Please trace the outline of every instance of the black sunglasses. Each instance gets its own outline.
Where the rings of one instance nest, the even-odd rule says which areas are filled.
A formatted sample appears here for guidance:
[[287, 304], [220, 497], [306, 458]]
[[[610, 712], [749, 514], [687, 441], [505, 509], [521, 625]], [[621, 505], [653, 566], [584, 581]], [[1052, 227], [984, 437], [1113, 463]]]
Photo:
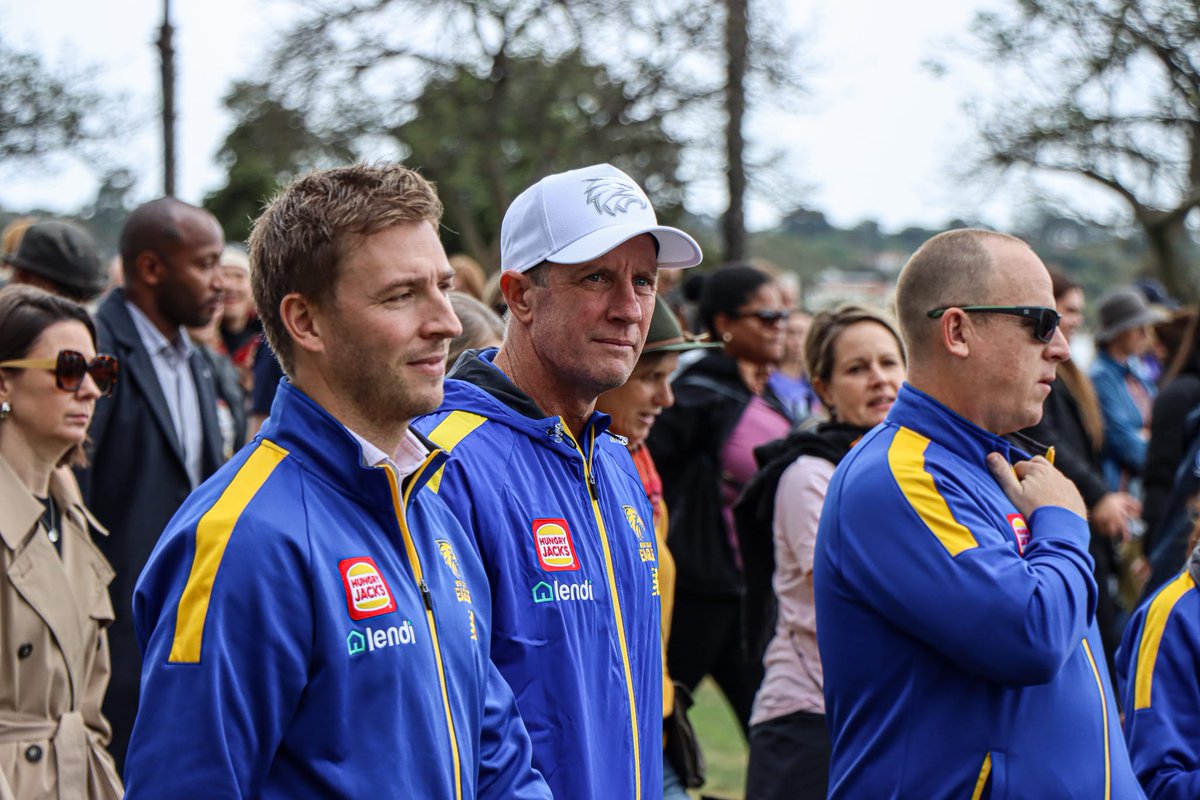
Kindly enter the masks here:
[[102, 396], [110, 395], [117, 379], [118, 371], [118, 361], [113, 355], [99, 354], [90, 362], [79, 352], [71, 350], [61, 350], [55, 359], [20, 359], [0, 362], [0, 368], [25, 369], [48, 369], [54, 371], [57, 388], [69, 392], [77, 392], [82, 385], [85, 375], [90, 374]]
[[927, 316], [934, 319], [939, 319], [949, 308], [955, 308], [970, 313], [993, 313], [1017, 316], [1034, 322], [1033, 336], [1042, 343], [1051, 343], [1062, 317], [1054, 308], [1035, 306], [1003, 306], [981, 305], [962, 305], [937, 308], [927, 312]]
[[733, 318], [746, 317], [752, 317], [756, 318], [765, 325], [774, 325], [786, 321], [790, 316], [792, 312], [789, 310], [764, 310], [766, 309], [748, 312], [734, 312], [729, 315]]

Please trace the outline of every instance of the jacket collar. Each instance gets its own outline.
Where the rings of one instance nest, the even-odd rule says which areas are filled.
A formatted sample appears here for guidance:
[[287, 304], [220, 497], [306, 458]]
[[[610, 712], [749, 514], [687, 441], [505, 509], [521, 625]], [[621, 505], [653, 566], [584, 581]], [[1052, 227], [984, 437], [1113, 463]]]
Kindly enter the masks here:
[[[1030, 454], [1003, 438], [990, 432], [961, 416], [927, 394], [917, 389], [910, 384], [904, 383], [887, 418], [888, 422], [914, 431], [974, 463], [985, 467], [987, 455], [992, 452], [1000, 453], [1011, 463], [1030, 459]], [[1039, 446], [1027, 437], [1022, 444], [1028, 443], [1032, 450]]]
[[[333, 481], [344, 494], [375, 500], [374, 491], [366, 488], [380, 486], [370, 476], [379, 472], [379, 468], [364, 463], [361, 447], [347, 428], [284, 377], [280, 382], [269, 417], [260, 434], [261, 438], [274, 442], [300, 461], [312, 467], [324, 478]], [[417, 434], [430, 453], [424, 464], [404, 481], [404, 489], [414, 494], [423, 486], [448, 456], [426, 439]]]
[[43, 512], [43, 507], [20, 480], [16, 473], [4, 458], [0, 458], [0, 536], [9, 550], [17, 550], [33, 528]]
[[[16, 550], [29, 534], [42, 515], [44, 508], [22, 483], [7, 461], [0, 459], [0, 538], [9, 549]], [[86, 531], [89, 525], [99, 534], [108, 535], [108, 530], [98, 522], [84, 505], [77, 483], [67, 467], [58, 467], [51, 473], [49, 491], [64, 515], [75, 515], [81, 518], [79, 524], [81, 529]]]
[[[516, 386], [494, 363], [498, 348], [467, 350], [456, 362], [445, 384], [445, 398], [440, 411], [463, 409], [512, 426], [527, 429], [531, 438], [546, 439], [534, 433], [548, 433], [553, 441], [562, 441], [562, 418], [548, 416], [533, 399]], [[594, 410], [585, 427], [585, 436], [598, 436], [607, 430], [611, 422], [609, 415]]]

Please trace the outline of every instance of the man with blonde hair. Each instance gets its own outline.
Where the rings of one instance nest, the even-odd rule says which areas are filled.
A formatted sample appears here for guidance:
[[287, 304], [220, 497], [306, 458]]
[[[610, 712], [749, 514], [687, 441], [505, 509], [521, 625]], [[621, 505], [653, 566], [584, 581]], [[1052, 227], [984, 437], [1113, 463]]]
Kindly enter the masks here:
[[143, 697], [126, 769], [127, 797], [421, 798], [427, 800], [550, 798], [545, 782], [531, 766], [530, 743], [509, 690], [490, 659], [491, 606], [486, 576], [470, 538], [427, 484], [447, 458], [409, 428], [409, 421], [440, 403], [447, 342], [461, 330], [447, 298], [454, 277], [436, 233], [442, 206], [428, 181], [397, 164], [319, 170], [290, 182], [256, 222], [251, 239], [252, 285], [266, 334], [288, 377], [279, 386], [269, 420], [258, 437], [190, 497], [163, 535], [137, 587], [134, 618], [144, 654]]
[[885, 422], [868, 434], [842, 461], [831, 482], [821, 516], [814, 569], [818, 640], [825, 678], [826, 709], [833, 741], [830, 798], [929, 797], [1142, 798], [1129, 764], [1094, 616], [1096, 600], [1084, 503], [1072, 483], [1043, 455], [1031, 456], [1001, 437], [1038, 422], [1058, 364], [1068, 356], [1047, 271], [1028, 245], [1014, 237], [981, 230], [955, 230], [931, 238], [908, 261], [898, 280], [897, 310], [909, 360], [908, 378]]

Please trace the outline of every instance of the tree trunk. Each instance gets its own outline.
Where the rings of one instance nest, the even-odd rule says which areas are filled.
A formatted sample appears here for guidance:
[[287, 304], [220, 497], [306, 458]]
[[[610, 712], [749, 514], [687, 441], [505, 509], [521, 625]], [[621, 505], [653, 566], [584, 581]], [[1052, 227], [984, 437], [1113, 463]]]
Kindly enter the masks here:
[[1146, 235], [1153, 270], [1169, 293], [1174, 297], [1187, 301], [1196, 300], [1196, 292], [1188, 278], [1188, 270], [1180, 255], [1180, 245], [1185, 232], [1183, 219], [1173, 218], [1154, 221], [1139, 219]]
[[743, 127], [746, 105], [745, 84], [748, 56], [748, 0], [726, 0], [727, 85], [725, 90], [727, 115], [726, 150], [729, 204], [722, 221], [725, 261], [730, 262], [744, 261], [747, 257], [744, 202], [746, 192], [745, 145]]

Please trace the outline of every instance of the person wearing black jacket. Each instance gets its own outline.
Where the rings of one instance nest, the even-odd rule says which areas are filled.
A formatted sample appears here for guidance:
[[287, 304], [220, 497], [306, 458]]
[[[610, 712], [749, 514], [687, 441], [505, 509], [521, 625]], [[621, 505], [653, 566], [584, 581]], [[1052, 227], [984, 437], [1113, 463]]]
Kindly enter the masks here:
[[1200, 406], [1200, 310], [1193, 309], [1179, 349], [1162, 379], [1159, 393], [1155, 400], [1151, 416], [1150, 435], [1143, 472], [1143, 520], [1147, 528], [1143, 544], [1147, 554], [1152, 553], [1162, 522], [1164, 506], [1174, 484], [1177, 470], [1191, 441], [1185, 430], [1186, 419]]
[[[1141, 513], [1140, 501], [1125, 492], [1110, 492], [1101, 467], [1100, 449], [1103, 439], [1103, 421], [1094, 390], [1084, 370], [1070, 360], [1058, 364], [1057, 376], [1046, 399], [1041, 422], [1020, 434], [1041, 444], [1054, 446], [1054, 465], [1075, 483], [1087, 506], [1092, 534], [1089, 550], [1095, 563], [1094, 572], [1099, 588], [1096, 616], [1108, 660], [1109, 674], [1113, 674], [1113, 656], [1120, 641], [1115, 600], [1108, 588], [1110, 579], [1117, 572], [1117, 556], [1112, 542], [1128, 537], [1131, 526]], [[1057, 270], [1050, 270], [1057, 310], [1063, 316], [1059, 327], [1069, 342], [1083, 320], [1084, 297], [1081, 287]]]
[[669, 514], [668, 543], [677, 565], [676, 598], [667, 657], [670, 674], [690, 691], [710, 673], [727, 698], [746, 732], [748, 728], [751, 705], [761, 677], [761, 664], [743, 648], [741, 559], [732, 520], [732, 504], [755, 471], [753, 448], [787, 434], [791, 424], [767, 384], [770, 367], [782, 357], [784, 324], [789, 315], [778, 288], [767, 275], [748, 266], [725, 267], [707, 277], [700, 296], [700, 316], [708, 333], [723, 345], [687, 367], [671, 386], [677, 403], [663, 411], [646, 442], [660, 473]]

